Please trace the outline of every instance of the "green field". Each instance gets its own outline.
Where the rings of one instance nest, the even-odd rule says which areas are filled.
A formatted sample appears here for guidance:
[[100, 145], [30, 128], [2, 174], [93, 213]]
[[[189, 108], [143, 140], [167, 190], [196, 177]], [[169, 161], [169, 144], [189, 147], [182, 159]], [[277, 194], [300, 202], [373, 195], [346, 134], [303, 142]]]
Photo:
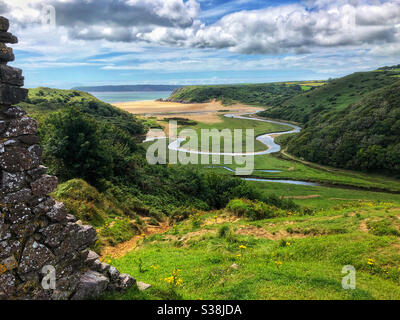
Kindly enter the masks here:
[[[259, 300], [268, 299], [313, 299], [317, 300], [330, 299], [399, 299], [400, 257], [398, 253], [400, 242], [398, 229], [399, 223], [397, 217], [400, 213], [398, 203], [378, 203], [370, 201], [355, 204], [351, 203], [341, 208], [322, 210], [311, 216], [291, 216], [252, 222], [234, 217], [228, 212], [223, 211], [210, 214], [204, 214], [194, 219], [177, 224], [172, 230], [162, 235], [155, 235], [144, 239], [138, 249], [120, 259], [111, 262], [122, 271], [132, 274], [139, 280], [151, 284], [152, 288], [145, 292], [132, 289], [126, 293], [105, 297], [109, 299], [214, 299], [230, 300], [251, 299]], [[347, 265], [353, 265], [357, 271], [357, 290], [343, 290], [341, 283], [343, 275], [342, 268]], [[177, 285], [170, 284], [169, 279], [175, 270], [180, 270]]]
[[[249, 152], [245, 150], [246, 146], [246, 129], [254, 129], [254, 133], [255, 137], [268, 133], [289, 131], [292, 129], [288, 126], [275, 124], [242, 119], [227, 118], [227, 117], [221, 115], [220, 117], [222, 121], [218, 123], [214, 123], [210, 124], [206, 123], [199, 123], [194, 126], [180, 126], [179, 131], [187, 129], [191, 129], [195, 130], [199, 139], [199, 146], [202, 142], [201, 136], [201, 130], [211, 130], [215, 129], [219, 131], [226, 129], [230, 131], [233, 138], [233, 131], [236, 129], [243, 129], [242, 140], [242, 147], [243, 152]], [[256, 140], [254, 146], [256, 152], [266, 150], [267, 148], [264, 144]], [[221, 153], [224, 149], [225, 143], [223, 138], [220, 139]], [[210, 147], [214, 136], [214, 134], [210, 139], [209, 143]], [[185, 147], [184, 142], [181, 147]]]

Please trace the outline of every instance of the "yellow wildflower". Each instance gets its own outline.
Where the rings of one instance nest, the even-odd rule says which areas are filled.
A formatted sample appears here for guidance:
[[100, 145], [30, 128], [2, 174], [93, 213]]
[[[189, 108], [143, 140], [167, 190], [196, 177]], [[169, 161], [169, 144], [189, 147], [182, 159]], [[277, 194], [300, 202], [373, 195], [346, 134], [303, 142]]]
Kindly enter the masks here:
[[238, 248], [243, 249], [247, 249], [247, 247], [243, 245], [242, 245]]

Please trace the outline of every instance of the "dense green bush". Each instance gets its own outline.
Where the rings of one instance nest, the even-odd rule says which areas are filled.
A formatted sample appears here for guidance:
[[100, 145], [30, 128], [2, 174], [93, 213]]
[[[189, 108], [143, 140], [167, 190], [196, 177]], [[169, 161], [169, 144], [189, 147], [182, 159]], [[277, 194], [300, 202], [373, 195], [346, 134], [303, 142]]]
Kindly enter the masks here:
[[199, 103], [207, 102], [215, 99], [227, 105], [239, 102], [241, 103], [261, 105], [265, 106], [276, 105], [302, 92], [301, 86], [297, 85], [287, 85], [283, 83], [271, 83], [267, 84], [231, 85], [198, 86], [187, 86], [173, 93], [169, 100]]
[[369, 171], [381, 171], [393, 174], [400, 175], [400, 80], [394, 84], [386, 88], [373, 91], [359, 102], [339, 112], [328, 115], [321, 121], [309, 126], [289, 143], [289, 152], [310, 161], [341, 168]]
[[244, 217], [248, 218], [253, 221], [266, 219], [271, 218], [278, 216], [282, 212], [276, 207], [267, 205], [266, 203], [258, 201], [252, 201], [244, 199], [235, 199], [230, 201], [226, 208], [229, 211], [240, 217]]

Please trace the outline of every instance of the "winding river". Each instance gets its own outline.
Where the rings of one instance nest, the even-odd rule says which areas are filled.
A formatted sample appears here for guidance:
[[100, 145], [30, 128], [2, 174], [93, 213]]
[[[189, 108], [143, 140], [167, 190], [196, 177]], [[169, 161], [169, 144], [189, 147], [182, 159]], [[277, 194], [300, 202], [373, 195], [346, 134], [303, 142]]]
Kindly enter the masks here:
[[301, 131], [301, 128], [295, 125], [287, 123], [276, 121], [256, 118], [240, 115], [230, 114], [226, 114], [225, 117], [239, 119], [256, 121], [276, 124], [280, 125], [284, 125], [292, 128], [292, 130], [284, 132], [270, 133], [259, 136], [256, 139], [268, 147], [265, 151], [256, 152], [250, 153], [219, 153], [205, 152], [194, 150], [189, 150], [181, 147], [182, 142], [186, 141], [186, 138], [179, 138], [171, 143], [170, 143], [168, 147], [170, 150], [188, 153], [191, 154], [207, 155], [228, 156], [256, 156], [270, 154], [278, 152], [281, 150], [281, 146], [275, 143], [275, 138], [281, 135], [288, 134], [297, 133]]
[[[170, 150], [192, 154], [205, 155], [230, 156], [254, 156], [265, 155], [275, 153], [281, 151], [281, 146], [274, 141], [279, 136], [287, 134], [298, 133], [301, 131], [301, 127], [288, 123], [271, 120], [261, 119], [242, 115], [226, 114], [225, 117], [239, 119], [256, 121], [288, 126], [293, 129], [285, 132], [268, 133], [257, 137], [256, 139], [268, 147], [265, 151], [249, 153], [219, 153], [205, 152], [194, 150], [189, 150], [181, 147], [182, 142], [186, 141], [186, 138], [179, 138], [168, 145]], [[243, 178], [247, 181], [269, 182], [297, 185], [312, 186], [320, 186], [316, 183], [303, 181], [291, 180], [264, 179], [260, 178]], [[280, 173], [282, 171], [276, 170], [253, 170], [257, 172]], [[236, 172], [227, 166], [213, 166], [209, 168], [222, 168], [231, 172]]]

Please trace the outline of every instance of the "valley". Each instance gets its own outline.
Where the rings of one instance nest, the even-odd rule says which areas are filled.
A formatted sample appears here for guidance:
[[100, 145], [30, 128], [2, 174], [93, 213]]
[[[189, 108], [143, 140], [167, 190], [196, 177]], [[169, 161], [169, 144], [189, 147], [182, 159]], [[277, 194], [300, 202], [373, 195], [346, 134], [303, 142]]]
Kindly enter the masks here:
[[[56, 171], [55, 159], [63, 159], [63, 166], [70, 167], [65, 157], [59, 158], [52, 148], [67, 128], [52, 136], [48, 134], [66, 125], [54, 116], [58, 113], [70, 121], [89, 121], [96, 132], [107, 138], [107, 144], [98, 146], [110, 154], [111, 162], [105, 166], [101, 177], [87, 176], [81, 171], [63, 176], [64, 171], [56, 172], [64, 180], [53, 195], [64, 202], [69, 210], [84, 222], [95, 226], [100, 237], [95, 250], [102, 255], [102, 260], [152, 286], [144, 292], [134, 288], [125, 293], [106, 295], [106, 299], [381, 299], [399, 299], [398, 282], [400, 278], [400, 180], [382, 170], [351, 170], [313, 162], [292, 152], [294, 140], [300, 148], [302, 136], [337, 113], [345, 113], [353, 108], [355, 100], [340, 100], [340, 107], [313, 112], [309, 120], [274, 114], [276, 107], [248, 103], [249, 97], [242, 98], [248, 87], [240, 87], [241, 96], [222, 96], [210, 95], [209, 100], [197, 99], [197, 90], [214, 90], [212, 86], [190, 89], [190, 101], [172, 102], [177, 97], [184, 98], [186, 88], [174, 93], [169, 101], [153, 101], [117, 103], [113, 106], [78, 91], [32, 90], [24, 106], [41, 122], [41, 128], [54, 128], [43, 132], [47, 163]], [[179, 130], [191, 129], [198, 133], [203, 129], [255, 129], [254, 173], [245, 177], [235, 177], [238, 166], [232, 153], [232, 163], [225, 163], [225, 155], [209, 155], [209, 164], [147, 166], [143, 160], [146, 150], [154, 141], [153, 131], [162, 129], [168, 138], [170, 120], [177, 121]], [[325, 95], [336, 95], [335, 87], [340, 79], [331, 84], [315, 82], [315, 87], [289, 83], [266, 86], [267, 103], [285, 104], [280, 101], [303, 99], [303, 95], [317, 96], [322, 89]], [[342, 289], [342, 267], [353, 265], [357, 271], [357, 290], [347, 291]], [[182, 154], [189, 155], [184, 138], [177, 151]], [[96, 156], [88, 154], [82, 159], [73, 158], [75, 164]], [[79, 108], [78, 115], [69, 114], [69, 108]], [[126, 134], [134, 131], [134, 145]], [[167, 140], [167, 145], [174, 150], [174, 140]], [[391, 78], [381, 85], [393, 86]], [[97, 157], [99, 165], [105, 161]], [[245, 148], [245, 134], [242, 143]], [[221, 137], [222, 148], [225, 142]]]

